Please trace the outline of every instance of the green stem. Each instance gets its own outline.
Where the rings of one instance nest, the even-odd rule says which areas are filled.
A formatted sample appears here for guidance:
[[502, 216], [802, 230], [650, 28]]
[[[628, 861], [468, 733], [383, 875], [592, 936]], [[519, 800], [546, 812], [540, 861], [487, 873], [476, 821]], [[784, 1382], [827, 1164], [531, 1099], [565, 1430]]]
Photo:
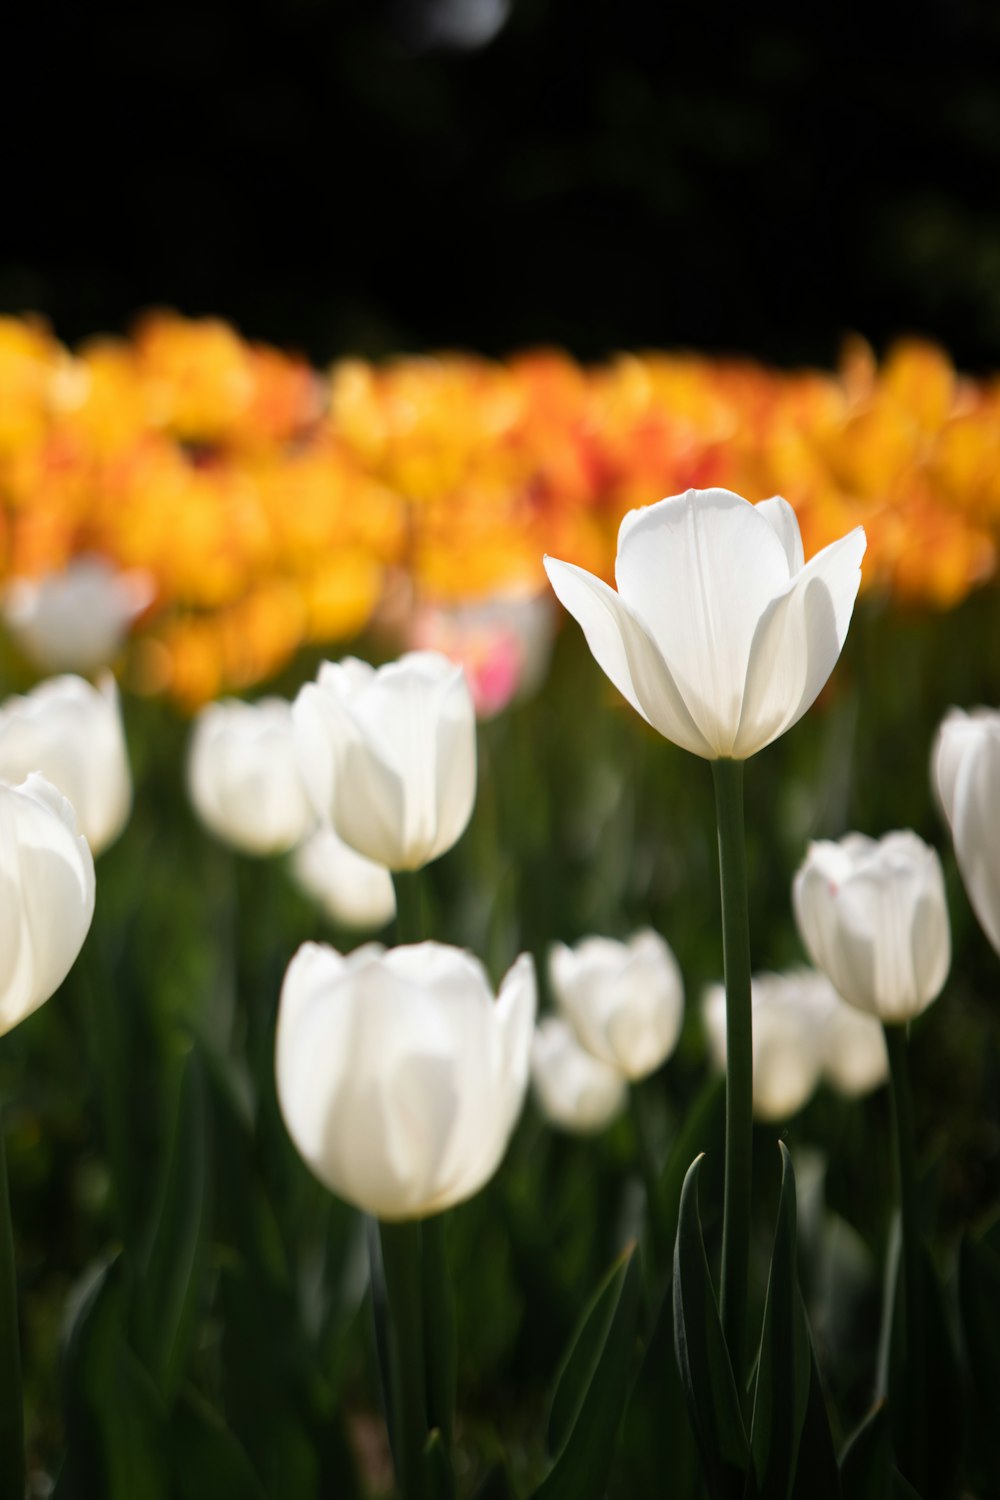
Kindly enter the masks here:
[[396, 944], [418, 944], [424, 939], [423, 894], [423, 871], [394, 871], [393, 879], [396, 901]]
[[429, 1427], [439, 1430], [446, 1450], [450, 1448], [453, 1434], [456, 1377], [455, 1326], [454, 1302], [444, 1236], [445, 1216], [439, 1213], [422, 1222], [423, 1317]]
[[[920, 1235], [916, 1195], [916, 1172], [914, 1152], [912, 1103], [909, 1079], [906, 1025], [887, 1025], [884, 1029], [889, 1062], [894, 1154], [901, 1235], [900, 1273], [902, 1277], [902, 1299], [906, 1390], [923, 1392], [925, 1351], [924, 1341]], [[918, 1485], [923, 1480], [923, 1424], [919, 1412], [914, 1412], [908, 1424], [912, 1449], [910, 1478]]]
[[16, 1267], [3, 1124], [0, 1118], [0, 1494], [21, 1497], [25, 1490], [24, 1439]]
[[401, 1500], [421, 1500], [424, 1490], [423, 1454], [428, 1432], [425, 1369], [421, 1259], [421, 1224], [418, 1220], [394, 1223], [380, 1222], [379, 1230], [390, 1330], [388, 1385], [394, 1420], [392, 1424], [396, 1443], [394, 1455]]
[[750, 948], [743, 804], [743, 761], [720, 759], [712, 762], [716, 804], [720, 873], [727, 1024], [726, 1143], [720, 1312], [724, 1332], [738, 1388], [742, 1389], [746, 1332], [752, 1160], [752, 1029]]
[[673, 1247], [665, 1243], [662, 1228], [662, 1215], [660, 1209], [660, 1170], [655, 1151], [648, 1096], [642, 1084], [633, 1082], [629, 1088], [629, 1103], [636, 1143], [638, 1164], [642, 1177], [647, 1203], [647, 1220], [655, 1265], [658, 1270], [670, 1265]]

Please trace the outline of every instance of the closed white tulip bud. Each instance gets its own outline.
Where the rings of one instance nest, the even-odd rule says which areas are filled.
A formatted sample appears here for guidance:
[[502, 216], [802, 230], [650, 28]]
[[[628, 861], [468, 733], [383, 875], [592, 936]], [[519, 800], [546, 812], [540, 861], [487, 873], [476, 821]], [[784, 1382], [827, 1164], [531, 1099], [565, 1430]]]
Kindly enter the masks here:
[[275, 855], [292, 849], [312, 826], [314, 818], [299, 771], [294, 745], [290, 704], [282, 699], [270, 698], [251, 703], [228, 699], [206, 706], [195, 720], [188, 757], [188, 789], [196, 812], [211, 832], [240, 851], [255, 855]]
[[362, 929], [377, 929], [391, 921], [396, 911], [393, 881], [387, 870], [362, 856], [345, 844], [331, 828], [320, 826], [292, 854], [291, 867], [294, 878], [305, 893], [313, 899], [335, 924]]
[[541, 1111], [552, 1124], [571, 1133], [587, 1134], [601, 1131], [623, 1112], [628, 1096], [628, 1082], [619, 1070], [595, 1057], [583, 1048], [569, 1022], [549, 1015], [539, 1023], [532, 1042], [531, 1071], [533, 1093]]
[[[826, 975], [806, 968], [797, 968], [785, 973], [762, 973], [753, 977], [751, 989], [753, 1040], [753, 1114], [759, 1121], [772, 1122], [790, 1118], [808, 1102], [822, 1077], [838, 1092], [854, 1097], [871, 1091], [886, 1080], [888, 1063], [883, 1032], [878, 1020], [855, 1010], [839, 997]], [[726, 1063], [726, 1000], [723, 985], [712, 985], [703, 997], [703, 1014], [712, 1057], [720, 1068]]]
[[969, 713], [956, 709], [951, 711], [940, 726], [933, 752], [932, 765], [934, 786], [952, 833], [956, 857], [969, 900], [982, 927], [994, 948], [1000, 954], [1000, 710], [979, 709]]
[[300, 767], [316, 812], [355, 850], [391, 870], [417, 870], [448, 850], [465, 830], [473, 808], [476, 786], [475, 712], [463, 669], [436, 652], [413, 652], [378, 670], [354, 658], [321, 666], [317, 681], [301, 689], [293, 710]]
[[278, 1097], [288, 1132], [307, 1165], [338, 1196], [385, 1221], [425, 1218], [473, 1195], [495, 1173], [524, 1102], [536, 1005], [534, 969], [527, 954], [517, 960], [494, 999], [485, 971], [472, 954], [429, 942], [386, 951], [372, 943], [345, 957], [328, 946], [304, 943], [289, 966], [282, 990], [277, 1023], [276, 1068]]
[[97, 687], [77, 676], [67, 675], [45, 681], [25, 696], [11, 697], [0, 708], [0, 780], [16, 785], [33, 771], [43, 775], [72, 803], [79, 827], [96, 855], [118, 838], [127, 821], [132, 805], [132, 784], [117, 686], [110, 674], [103, 674]]
[[788, 503], [778, 496], [753, 505], [730, 491], [696, 489], [628, 513], [619, 527], [615, 590], [576, 565], [545, 558], [546, 569], [557, 596], [582, 627], [595, 660], [634, 708], [666, 738], [701, 757], [745, 759], [776, 739], [807, 711], [828, 679], [843, 647], [859, 586], [865, 535], [860, 527], [822, 550], [806, 566], [797, 518]]
[[943, 877], [938, 854], [911, 831], [893, 832], [877, 841], [855, 833], [838, 842], [814, 842], [793, 883], [793, 902], [800, 935], [813, 962], [827, 974], [839, 994], [851, 1004], [889, 1024], [901, 1024], [922, 1012], [941, 992], [950, 966], [950, 934]]
[[671, 1054], [679, 1038], [683, 1016], [683, 982], [675, 957], [664, 939], [651, 930], [643, 930], [624, 943], [601, 937], [588, 937], [573, 948], [558, 943], [551, 948], [549, 959], [550, 982], [560, 1011], [573, 1026], [583, 1046], [596, 1057], [614, 1067], [634, 1082], [654, 1072]]
[[65, 569], [36, 579], [16, 578], [7, 586], [3, 610], [9, 631], [25, 654], [44, 670], [89, 672], [113, 662], [133, 621], [151, 603], [156, 589], [151, 575], [139, 569], [121, 573], [102, 557], [86, 556], [72, 560]]
[[4, 895], [0, 904], [0, 1034], [5, 1033], [45, 1002], [62, 982], [77, 957], [90, 926], [95, 902], [95, 877], [93, 859], [85, 837], [78, 833], [74, 810], [68, 800], [42, 776], [30, 775], [21, 787], [0, 786], [0, 876]]

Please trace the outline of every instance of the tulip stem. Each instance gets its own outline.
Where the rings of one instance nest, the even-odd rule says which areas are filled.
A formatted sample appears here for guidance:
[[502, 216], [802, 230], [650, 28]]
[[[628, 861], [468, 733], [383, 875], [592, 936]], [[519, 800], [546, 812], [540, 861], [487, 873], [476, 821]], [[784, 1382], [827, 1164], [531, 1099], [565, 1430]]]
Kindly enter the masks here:
[[9, 1193], [3, 1123], [0, 1118], [0, 1393], [0, 1495], [23, 1496], [25, 1487], [23, 1412], [15, 1251]]
[[393, 1418], [391, 1428], [395, 1441], [394, 1457], [401, 1500], [421, 1500], [424, 1488], [423, 1454], [428, 1434], [425, 1369], [421, 1257], [421, 1222], [379, 1222], [382, 1263], [389, 1317], [389, 1345], [388, 1398]]
[[411, 871], [396, 871], [393, 875], [396, 904], [396, 944], [416, 944], [424, 940], [423, 897], [423, 870]]
[[[902, 1352], [907, 1372], [906, 1390], [923, 1392], [924, 1362], [924, 1344], [920, 1233], [916, 1197], [916, 1171], [914, 1151], [912, 1106], [907, 1053], [907, 1029], [905, 1024], [885, 1024], [884, 1030], [888, 1055], [892, 1109], [893, 1142], [901, 1234], [900, 1273], [902, 1277], [902, 1296], [904, 1348]], [[906, 1415], [911, 1445], [910, 1464], [905, 1466], [908, 1476], [919, 1485], [923, 1479], [923, 1426], [919, 1412]], [[894, 1310], [888, 1307], [887, 1316], [892, 1327]]]
[[750, 947], [743, 800], [743, 761], [719, 759], [712, 762], [716, 804], [721, 893], [726, 1011], [727, 1058], [725, 1167], [720, 1315], [738, 1389], [742, 1389], [746, 1331], [752, 1161], [752, 1028]]
[[673, 1247], [664, 1243], [662, 1216], [660, 1208], [660, 1182], [661, 1174], [656, 1152], [647, 1092], [640, 1083], [632, 1082], [629, 1088], [630, 1111], [634, 1130], [638, 1161], [646, 1196], [647, 1223], [654, 1260], [657, 1270], [669, 1265]]

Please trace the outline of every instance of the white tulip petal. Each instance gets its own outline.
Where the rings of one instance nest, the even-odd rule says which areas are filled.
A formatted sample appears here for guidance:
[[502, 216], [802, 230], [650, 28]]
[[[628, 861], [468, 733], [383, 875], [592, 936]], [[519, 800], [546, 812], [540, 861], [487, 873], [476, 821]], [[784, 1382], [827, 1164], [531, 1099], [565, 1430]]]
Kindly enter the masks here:
[[754, 509], [769, 522], [781, 542], [787, 559], [790, 578], [795, 576], [804, 567], [804, 552], [799, 524], [793, 507], [779, 495], [757, 502]]
[[94, 862], [86, 840], [78, 834], [74, 810], [66, 798], [40, 775], [30, 775], [22, 787], [0, 786], [0, 990], [0, 1034], [7, 1031], [48, 999], [60, 985], [77, 957], [90, 926], [95, 902]]
[[552, 1124], [571, 1133], [592, 1134], [604, 1129], [623, 1112], [628, 1100], [628, 1081], [613, 1067], [595, 1058], [580, 1045], [571, 1026], [561, 1019], [550, 1016], [541, 1021], [534, 1035], [531, 1054], [531, 1074], [533, 1093], [541, 1111]]
[[291, 859], [291, 871], [296, 882], [309, 897], [318, 903], [329, 919], [335, 924], [362, 929], [380, 929], [393, 919], [396, 909], [393, 882], [388, 870], [359, 854], [342, 841], [331, 827], [321, 826], [314, 830], [294, 852]]
[[616, 575], [619, 592], [669, 665], [675, 686], [713, 756], [731, 756], [741, 715], [751, 642], [759, 620], [775, 596], [787, 587], [789, 575], [785, 549], [773, 526], [748, 502], [726, 490], [690, 491], [628, 516], [620, 531]]
[[556, 596], [581, 627], [596, 662], [633, 708], [666, 738], [697, 755], [710, 759], [715, 753], [693, 719], [660, 652], [618, 594], [600, 579], [574, 565], [546, 557], [543, 562]]
[[747, 758], [793, 726], [812, 705], [836, 665], [846, 637], [860, 583], [860, 564], [867, 545], [864, 530], [858, 528], [821, 551], [794, 577], [788, 590], [768, 605], [757, 624], [750, 649], [743, 704], [736, 741], [731, 752], [736, 759]]
[[956, 855], [969, 900], [984, 931], [995, 950], [1000, 954], [1000, 714], [993, 714], [982, 724], [975, 740], [966, 747], [955, 779], [951, 817]]

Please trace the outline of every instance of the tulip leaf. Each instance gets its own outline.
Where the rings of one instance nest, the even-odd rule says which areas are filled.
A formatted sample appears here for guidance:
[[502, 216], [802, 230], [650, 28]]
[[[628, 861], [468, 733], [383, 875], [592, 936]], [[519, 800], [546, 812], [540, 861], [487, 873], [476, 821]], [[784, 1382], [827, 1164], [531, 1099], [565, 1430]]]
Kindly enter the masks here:
[[120, 1255], [97, 1272], [79, 1302], [69, 1330], [64, 1357], [66, 1460], [55, 1491], [59, 1500], [87, 1500], [98, 1495], [104, 1500], [171, 1500], [170, 1438], [167, 1417], [153, 1382], [130, 1348], [124, 1335], [127, 1294], [125, 1263]]
[[782, 1180], [757, 1367], [750, 1441], [757, 1493], [761, 1500], [788, 1500], [796, 1474], [800, 1441], [809, 1399], [812, 1370], [810, 1338], [799, 1291], [796, 1258], [796, 1191], [791, 1157], [783, 1142], [779, 1142], [782, 1159]]
[[264, 1500], [264, 1492], [243, 1447], [217, 1414], [193, 1391], [185, 1391], [176, 1402], [171, 1425], [171, 1434], [181, 1500]]
[[[810, 1342], [810, 1375], [808, 1400], [802, 1430], [795, 1481], [792, 1491], [793, 1500], [841, 1500], [842, 1492], [839, 1471], [826, 1401], [814, 1351]], [[805, 1309], [800, 1297], [801, 1316], [806, 1321]]]
[[672, 1147], [662, 1173], [658, 1193], [662, 1228], [670, 1244], [675, 1241], [683, 1186], [689, 1166], [696, 1156], [707, 1154], [717, 1148], [721, 1157], [724, 1141], [725, 1109], [725, 1074], [720, 1074], [708, 1081], [686, 1116], [683, 1126]]
[[992, 1491], [1000, 1494], [1000, 1436], [995, 1418], [995, 1398], [1000, 1389], [1000, 1344], [996, 1335], [1000, 1325], [1000, 1256], [988, 1241], [964, 1236], [960, 1246], [958, 1284], [960, 1314], [972, 1389], [973, 1442], [990, 1478]]
[[584, 1313], [558, 1375], [551, 1410], [548, 1434], [549, 1448], [557, 1455], [552, 1469], [535, 1493], [535, 1500], [599, 1500], [604, 1493], [616, 1435], [628, 1396], [640, 1292], [639, 1259], [633, 1246], [626, 1251], [596, 1291]]
[[892, 1462], [886, 1402], [880, 1400], [847, 1441], [840, 1463], [841, 1485], [844, 1500], [882, 1500], [890, 1491]]
[[183, 1062], [178, 1091], [173, 1132], [161, 1190], [159, 1209], [145, 1262], [139, 1293], [138, 1321], [145, 1361], [168, 1405], [180, 1387], [195, 1326], [204, 1235], [207, 1146], [206, 1106], [200, 1056], [192, 1047]]
[[515, 1492], [511, 1482], [505, 1461], [499, 1458], [491, 1466], [473, 1493], [472, 1500], [516, 1500]]
[[429, 1433], [424, 1452], [424, 1475], [426, 1500], [455, 1500], [455, 1482], [447, 1447], [439, 1430], [435, 1428]]
[[896, 1465], [918, 1492], [933, 1496], [952, 1494], [961, 1458], [965, 1412], [959, 1365], [938, 1277], [927, 1248], [922, 1243], [918, 1246], [920, 1327], [915, 1345], [907, 1321], [901, 1258], [897, 1251], [888, 1279], [892, 1311], [887, 1376], [888, 1416]]
[[702, 1461], [704, 1477], [712, 1500], [726, 1500], [743, 1494], [745, 1477], [750, 1465], [750, 1454], [740, 1404], [705, 1252], [698, 1207], [697, 1182], [702, 1157], [697, 1157], [688, 1169], [682, 1189], [674, 1261], [674, 1328], [676, 1357]]

